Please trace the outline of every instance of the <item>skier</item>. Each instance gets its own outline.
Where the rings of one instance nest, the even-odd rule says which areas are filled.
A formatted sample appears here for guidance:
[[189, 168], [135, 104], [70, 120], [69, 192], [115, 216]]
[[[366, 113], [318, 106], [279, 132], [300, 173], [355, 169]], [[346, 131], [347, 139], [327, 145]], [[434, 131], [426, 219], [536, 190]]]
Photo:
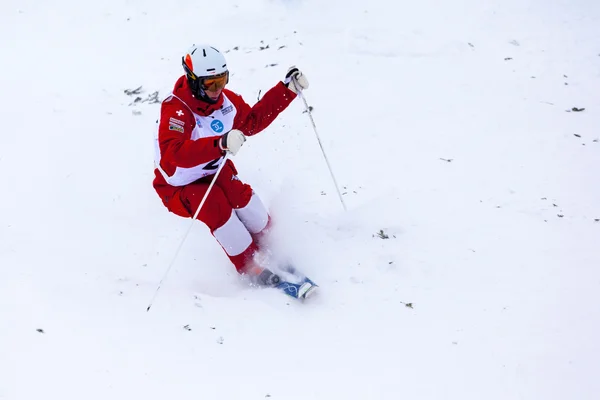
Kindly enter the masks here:
[[[276, 118], [296, 97], [299, 91], [307, 89], [309, 85], [306, 76], [297, 68], [293, 66], [288, 69], [285, 79], [274, 86], [251, 108], [241, 96], [225, 88], [229, 80], [229, 72], [225, 58], [219, 50], [207, 45], [193, 45], [181, 59], [185, 74], [178, 79], [171, 94], [162, 102], [158, 128], [155, 135], [155, 175], [153, 186], [167, 209], [176, 215], [187, 218], [193, 217], [215, 174], [222, 163], [226, 152], [236, 155], [248, 137], [257, 134], [269, 126]], [[261, 237], [265, 234], [270, 222], [269, 214], [259, 197], [247, 183], [242, 182], [232, 161], [228, 158], [217, 178], [197, 218], [204, 223], [221, 246], [239, 273], [250, 277], [253, 282], [267, 286], [279, 284], [279, 277], [268, 269], [261, 267], [255, 260]]]

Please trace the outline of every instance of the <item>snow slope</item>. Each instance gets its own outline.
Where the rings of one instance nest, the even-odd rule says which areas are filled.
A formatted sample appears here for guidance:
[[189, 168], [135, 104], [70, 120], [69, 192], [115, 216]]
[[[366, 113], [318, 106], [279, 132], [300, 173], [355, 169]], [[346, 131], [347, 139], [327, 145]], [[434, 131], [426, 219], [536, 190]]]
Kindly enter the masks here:
[[[600, 360], [600, 190], [597, 185], [600, 168], [600, 2], [589, 0], [553, 1], [530, 0], [382, 1], [331, 0], [173, 1], [44, 2], [5, 0], [0, 4], [1, 88], [0, 181], [4, 184], [0, 201], [0, 399], [321, 399], [598, 399]], [[191, 43], [204, 41], [225, 50], [232, 73], [230, 87], [251, 103], [284, 76], [289, 64], [301, 66], [312, 84], [306, 93], [320, 136], [349, 209], [344, 213], [301, 100], [295, 101], [270, 128], [249, 140], [235, 159], [241, 178], [253, 185], [271, 209], [276, 221], [272, 242], [278, 258], [290, 258], [323, 286], [319, 296], [302, 305], [274, 291], [244, 287], [218, 246], [201, 224], [195, 225], [149, 313], [145, 310], [190, 222], [166, 212], [153, 190], [152, 134], [160, 105], [145, 100], [165, 96], [181, 73], [180, 57]], [[123, 91], [142, 86], [141, 102]]]

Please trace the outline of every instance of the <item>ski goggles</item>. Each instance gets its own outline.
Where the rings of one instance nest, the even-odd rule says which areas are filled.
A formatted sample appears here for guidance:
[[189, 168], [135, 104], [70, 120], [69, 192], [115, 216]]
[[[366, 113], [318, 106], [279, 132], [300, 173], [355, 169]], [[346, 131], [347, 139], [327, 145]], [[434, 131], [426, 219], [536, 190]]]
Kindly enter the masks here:
[[229, 74], [227, 70], [226, 72], [213, 76], [201, 78], [200, 83], [202, 87], [205, 91], [209, 91], [213, 92], [221, 90], [225, 87], [228, 81]]

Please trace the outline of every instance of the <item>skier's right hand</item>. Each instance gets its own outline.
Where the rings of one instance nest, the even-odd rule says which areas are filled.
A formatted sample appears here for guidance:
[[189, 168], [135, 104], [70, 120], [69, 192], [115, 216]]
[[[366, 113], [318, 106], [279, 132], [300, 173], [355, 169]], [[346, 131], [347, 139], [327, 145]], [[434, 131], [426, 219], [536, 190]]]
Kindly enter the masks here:
[[228, 151], [235, 156], [240, 149], [243, 144], [246, 140], [245, 136], [240, 130], [234, 129], [222, 135], [219, 141], [219, 146], [223, 151]]

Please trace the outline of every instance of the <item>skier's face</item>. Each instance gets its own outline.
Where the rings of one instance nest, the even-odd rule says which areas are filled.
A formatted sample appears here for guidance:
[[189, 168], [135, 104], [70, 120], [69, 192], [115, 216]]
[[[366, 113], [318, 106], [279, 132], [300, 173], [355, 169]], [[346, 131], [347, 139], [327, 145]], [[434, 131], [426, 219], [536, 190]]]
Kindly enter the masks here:
[[217, 101], [220, 95], [221, 95], [222, 89], [218, 89], [214, 91], [209, 90], [205, 90], [206, 94], [211, 100], [216, 101]]
[[211, 100], [217, 101], [228, 81], [228, 71], [218, 75], [205, 78], [202, 83], [204, 91]]

